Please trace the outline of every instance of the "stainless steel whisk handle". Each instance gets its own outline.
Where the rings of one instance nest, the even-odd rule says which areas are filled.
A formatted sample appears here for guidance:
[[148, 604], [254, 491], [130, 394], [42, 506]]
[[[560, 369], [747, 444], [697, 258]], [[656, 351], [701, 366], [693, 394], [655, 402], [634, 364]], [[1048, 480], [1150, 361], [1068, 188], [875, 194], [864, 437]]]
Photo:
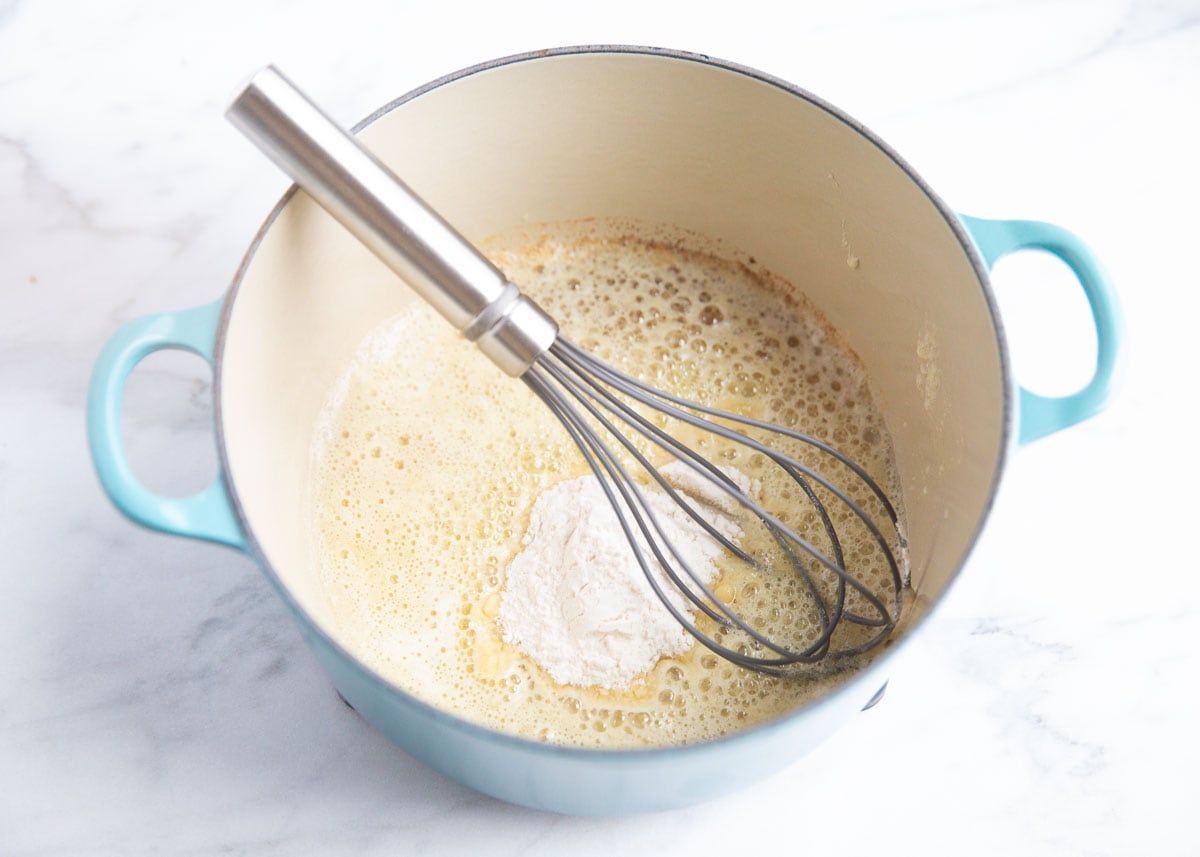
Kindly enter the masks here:
[[555, 342], [557, 323], [519, 289], [356, 139], [340, 127], [272, 65], [260, 70], [237, 96], [226, 111], [227, 118], [310, 195], [441, 314], [509, 375], [521, 376]]

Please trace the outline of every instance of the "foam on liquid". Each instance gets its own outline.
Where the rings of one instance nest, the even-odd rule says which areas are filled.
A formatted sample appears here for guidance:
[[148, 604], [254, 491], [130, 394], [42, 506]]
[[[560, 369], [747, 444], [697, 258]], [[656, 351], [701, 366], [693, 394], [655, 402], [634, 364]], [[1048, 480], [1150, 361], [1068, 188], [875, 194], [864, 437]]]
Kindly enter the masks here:
[[[533, 661], [502, 640], [497, 621], [505, 568], [520, 549], [530, 510], [540, 492], [564, 479], [590, 472], [561, 425], [524, 385], [504, 375], [422, 302], [414, 302], [402, 315], [384, 322], [367, 337], [330, 398], [313, 449], [313, 505], [322, 577], [341, 633], [356, 655], [396, 684], [443, 709], [493, 728], [551, 742], [600, 747], [662, 746], [716, 737], [777, 716], [824, 693], [863, 661], [830, 665], [801, 680], [768, 677], [732, 666], [699, 645], [659, 664], [625, 691], [558, 685]], [[564, 224], [496, 237], [483, 248], [498, 266], [557, 319], [564, 334], [604, 361], [688, 399], [801, 430], [828, 440], [860, 464], [895, 498], [892, 447], [856, 360], [803, 297], [744, 257], [698, 248], [697, 238], [613, 221]], [[747, 616], [812, 639], [799, 586], [746, 577], [732, 569], [717, 582], [717, 592]], [[817, 525], [799, 501], [799, 489], [754, 453], [713, 447], [707, 451], [764, 483], [760, 500], [797, 530]], [[846, 555], [866, 563], [857, 574], [888, 599], [890, 573], [861, 528], [846, 526]], [[812, 459], [824, 473], [837, 477], [828, 460]], [[855, 498], [881, 514], [860, 491]], [[811, 458], [797, 446], [786, 451]]]

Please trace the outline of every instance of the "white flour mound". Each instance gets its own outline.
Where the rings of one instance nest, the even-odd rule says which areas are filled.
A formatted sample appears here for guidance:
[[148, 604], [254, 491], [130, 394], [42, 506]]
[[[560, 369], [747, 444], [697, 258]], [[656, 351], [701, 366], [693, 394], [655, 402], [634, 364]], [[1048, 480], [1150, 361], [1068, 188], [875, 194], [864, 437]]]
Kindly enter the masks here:
[[[505, 640], [517, 646], [561, 684], [622, 689], [655, 665], [661, 657], [684, 653], [695, 642], [662, 604], [650, 586], [598, 481], [591, 474], [559, 483], [541, 494], [534, 505], [522, 549], [508, 568], [499, 617]], [[718, 576], [717, 558], [726, 551], [673, 501], [655, 487], [642, 489], [662, 528], [684, 560], [707, 585]], [[712, 527], [736, 544], [743, 534], [740, 528], [728, 515], [736, 504], [706, 478], [678, 460], [659, 469], [661, 474]], [[677, 607], [690, 614], [695, 608], [676, 589], [646, 550], [659, 583]], [[732, 467], [720, 469], [748, 494], [756, 494], [760, 486]]]

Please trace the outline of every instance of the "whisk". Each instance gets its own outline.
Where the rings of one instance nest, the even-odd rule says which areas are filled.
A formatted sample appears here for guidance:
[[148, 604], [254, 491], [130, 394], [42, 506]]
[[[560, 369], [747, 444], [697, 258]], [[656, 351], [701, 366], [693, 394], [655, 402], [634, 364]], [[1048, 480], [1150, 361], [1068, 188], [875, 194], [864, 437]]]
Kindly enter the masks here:
[[[362, 145], [330, 119], [273, 66], [258, 72], [229, 106], [227, 117], [281, 168], [507, 374], [522, 379], [560, 421], [600, 483], [642, 571], [664, 608], [703, 645], [734, 664], [770, 675], [803, 676], [806, 666], [861, 654], [886, 640], [899, 619], [904, 587], [901, 570], [904, 541], [894, 506], [865, 469], [825, 442], [795, 430], [682, 399], [605, 364], [562, 336], [553, 320]], [[805, 634], [750, 622], [684, 561], [646, 499], [649, 490], [665, 493], [737, 562], [747, 564], [764, 579], [784, 580], [803, 605]], [[682, 442], [658, 424], [672, 421], [716, 438], [709, 448], [740, 446], [766, 458], [800, 488], [821, 547], [788, 523], [795, 515], [772, 514], [706, 455]], [[773, 547], [770, 559], [750, 554], [707, 521], [649, 459], [652, 447], [685, 464], [742, 510], [740, 522], [764, 535]], [[850, 571], [841, 528], [847, 520], [863, 528], [886, 565], [887, 583], [873, 587]], [[849, 492], [811, 465], [755, 436], [775, 439], [825, 457], [843, 478], [857, 480], [860, 494], [887, 514], [892, 542]], [[687, 600], [669, 596], [671, 588]]]

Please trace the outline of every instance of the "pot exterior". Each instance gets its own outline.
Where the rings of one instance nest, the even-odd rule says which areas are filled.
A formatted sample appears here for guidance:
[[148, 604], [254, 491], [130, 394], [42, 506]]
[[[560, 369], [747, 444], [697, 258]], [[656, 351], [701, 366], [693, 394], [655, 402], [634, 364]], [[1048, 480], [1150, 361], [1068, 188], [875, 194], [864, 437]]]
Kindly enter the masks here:
[[[916, 616], [875, 662], [824, 698], [767, 724], [703, 744], [646, 751], [603, 751], [556, 747], [500, 734], [441, 711], [393, 685], [362, 663], [340, 639], [310, 568], [302, 498], [309, 434], [280, 425], [272, 435], [262, 427], [320, 406], [319, 392], [356, 338], [355, 317], [383, 317], [399, 292], [363, 250], [322, 218], [306, 198], [289, 190], [255, 238], [224, 303], [132, 321], [115, 334], [97, 364], [88, 398], [89, 440], [100, 481], [118, 508], [145, 526], [233, 546], [256, 558], [342, 696], [379, 731], [429, 767], [484, 793], [533, 808], [572, 814], [615, 814], [667, 809], [705, 801], [762, 779], [809, 751], [874, 697], [900, 651], [956, 578], [985, 520], [1010, 448], [1086, 417], [1104, 405], [1117, 363], [1120, 321], [1110, 285], [1086, 247], [1057, 227], [1025, 221], [959, 220], [895, 153], [858, 124], [810, 94], [752, 70], [691, 54], [643, 48], [589, 47], [545, 51], [488, 63], [435, 82], [389, 105], [363, 124], [368, 144], [417, 169], [414, 187], [474, 238], [506, 225], [522, 205], [542, 220], [622, 213], [626, 193], [638, 198], [635, 213], [750, 245], [768, 267], [799, 285], [827, 288], [816, 302], [860, 350], [871, 378], [882, 377], [908, 501], [916, 512], [908, 535], [915, 555]], [[1100, 345], [1095, 380], [1077, 396], [1048, 401], [1020, 389], [1010, 374], [1001, 327], [987, 281], [987, 268], [1004, 254], [1028, 247], [1055, 252], [1075, 270], [1092, 306]], [[217, 439], [222, 468], [216, 483], [190, 499], [157, 498], [134, 479], [119, 436], [124, 381], [140, 360], [159, 348], [185, 348], [214, 365]], [[512, 129], [503, 112], [525, 102], [575, 111], [575, 127], [560, 140]], [[623, 127], [607, 141], [592, 121], [606, 106], [641, 128]], [[541, 144], [533, 174], [514, 173], [514, 155]], [[742, 201], [740, 210], [688, 179], [704, 166], [710, 186]], [[330, 297], [321, 288], [331, 278], [365, 284]], [[891, 269], [906, 273], [900, 286], [879, 276]], [[816, 266], [812, 272], [787, 269], [797, 257]], [[730, 145], [749, 126], [744, 150]], [[296, 252], [323, 247], [317, 258]], [[651, 185], [674, 171], [673, 183]]]
[[535, 744], [473, 726], [405, 698], [350, 657], [330, 646], [324, 636], [306, 634], [321, 664], [344, 699], [377, 730], [416, 759], [456, 781], [495, 798], [537, 810], [574, 815], [622, 815], [674, 809], [708, 801], [751, 785], [782, 769], [826, 739], [869, 701], [882, 682], [877, 670], [867, 670], [839, 692], [791, 716], [724, 740], [654, 751], [603, 752]]

